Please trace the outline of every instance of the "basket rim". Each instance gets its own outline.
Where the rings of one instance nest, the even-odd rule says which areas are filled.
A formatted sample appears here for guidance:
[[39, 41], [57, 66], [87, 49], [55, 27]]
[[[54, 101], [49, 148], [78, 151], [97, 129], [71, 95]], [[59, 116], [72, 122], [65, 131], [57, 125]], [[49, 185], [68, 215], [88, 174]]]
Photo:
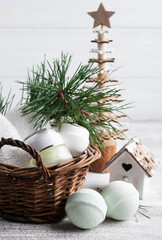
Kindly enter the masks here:
[[[84, 153], [77, 157], [70, 160], [68, 160], [58, 164], [50, 165], [46, 167], [49, 172], [63, 173], [67, 172], [71, 170], [74, 170], [79, 168], [88, 167], [91, 163], [95, 161], [101, 157], [101, 153], [99, 149], [95, 146], [93, 144], [89, 144], [88, 148], [86, 149]], [[0, 164], [0, 176], [1, 174], [10, 175], [11, 177], [18, 178], [32, 178], [30, 177], [30, 173], [32, 174], [35, 179], [36, 175], [37, 177], [41, 177], [42, 173], [42, 171], [40, 167], [21, 167], [9, 164], [1, 163]]]

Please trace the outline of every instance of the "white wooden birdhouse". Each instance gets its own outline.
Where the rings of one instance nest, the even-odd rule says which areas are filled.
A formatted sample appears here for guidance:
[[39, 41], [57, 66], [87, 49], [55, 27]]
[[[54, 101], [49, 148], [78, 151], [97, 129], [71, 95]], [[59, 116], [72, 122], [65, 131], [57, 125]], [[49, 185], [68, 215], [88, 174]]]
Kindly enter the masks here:
[[156, 169], [159, 162], [156, 160], [154, 156], [144, 144], [136, 137], [134, 137], [118, 152], [112, 157], [108, 163], [104, 166], [103, 171], [104, 171], [108, 168], [110, 168], [110, 182], [113, 181], [120, 180], [127, 181], [133, 184], [139, 192], [140, 199], [142, 199], [143, 198], [148, 185], [149, 179], [153, 174], [155, 169]]

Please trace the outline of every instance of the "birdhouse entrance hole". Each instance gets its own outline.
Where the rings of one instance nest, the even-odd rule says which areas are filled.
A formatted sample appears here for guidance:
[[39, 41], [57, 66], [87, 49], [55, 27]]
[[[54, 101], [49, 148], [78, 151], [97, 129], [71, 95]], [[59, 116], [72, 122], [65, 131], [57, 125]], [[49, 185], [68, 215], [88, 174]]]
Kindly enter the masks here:
[[132, 164], [121, 163], [123, 164], [122, 165], [123, 169], [127, 172], [132, 168]]

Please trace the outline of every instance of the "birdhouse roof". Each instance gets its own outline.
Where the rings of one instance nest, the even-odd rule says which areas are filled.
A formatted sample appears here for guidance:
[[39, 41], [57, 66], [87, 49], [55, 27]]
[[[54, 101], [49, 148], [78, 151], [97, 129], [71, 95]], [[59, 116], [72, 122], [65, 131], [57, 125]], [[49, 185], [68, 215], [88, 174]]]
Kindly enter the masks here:
[[134, 137], [125, 145], [124, 145], [122, 149], [112, 157], [108, 163], [104, 166], [103, 171], [107, 169], [113, 162], [117, 160], [120, 155], [125, 151], [127, 151], [137, 163], [149, 177], [152, 177], [154, 171], [159, 163], [149, 149], [136, 137]]

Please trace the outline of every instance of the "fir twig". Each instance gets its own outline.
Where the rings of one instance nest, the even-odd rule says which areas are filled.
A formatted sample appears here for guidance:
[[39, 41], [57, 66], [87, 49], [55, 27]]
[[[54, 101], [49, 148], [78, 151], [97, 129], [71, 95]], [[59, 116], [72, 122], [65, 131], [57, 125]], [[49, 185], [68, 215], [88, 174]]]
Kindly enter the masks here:
[[[18, 82], [22, 85], [22, 89], [25, 94], [22, 95], [22, 106], [21, 108], [23, 115], [33, 113], [33, 116], [31, 120], [35, 122], [35, 129], [42, 128], [48, 121], [53, 126], [59, 126], [63, 123], [79, 124], [86, 128], [90, 134], [91, 143], [102, 145], [103, 147], [99, 134], [98, 126], [102, 127], [109, 132], [114, 131], [118, 132], [119, 130], [109, 121], [102, 116], [102, 112], [119, 112], [127, 108], [129, 105], [123, 104], [123, 100], [117, 101], [115, 106], [109, 103], [111, 102], [94, 104], [107, 97], [107, 95], [114, 96], [119, 93], [120, 89], [116, 89], [115, 87], [102, 90], [98, 87], [98, 83], [94, 84], [92, 87], [87, 89], [84, 85], [89, 78], [101, 71], [97, 68], [93, 67], [92, 63], [85, 65], [80, 64], [71, 78], [67, 78], [67, 72], [71, 61], [71, 57], [62, 53], [61, 60], [55, 59], [53, 60], [52, 64], [45, 59], [36, 69], [32, 68], [31, 74], [28, 74], [28, 78], [26, 82]], [[101, 120], [95, 119], [95, 116], [100, 114]]]
[[8, 97], [3, 97], [2, 91], [3, 93], [3, 88], [0, 82], [0, 112], [3, 116], [4, 115], [8, 112], [6, 111], [9, 111], [12, 105], [15, 95], [15, 94], [11, 96], [11, 89], [9, 92], [7, 96]]

